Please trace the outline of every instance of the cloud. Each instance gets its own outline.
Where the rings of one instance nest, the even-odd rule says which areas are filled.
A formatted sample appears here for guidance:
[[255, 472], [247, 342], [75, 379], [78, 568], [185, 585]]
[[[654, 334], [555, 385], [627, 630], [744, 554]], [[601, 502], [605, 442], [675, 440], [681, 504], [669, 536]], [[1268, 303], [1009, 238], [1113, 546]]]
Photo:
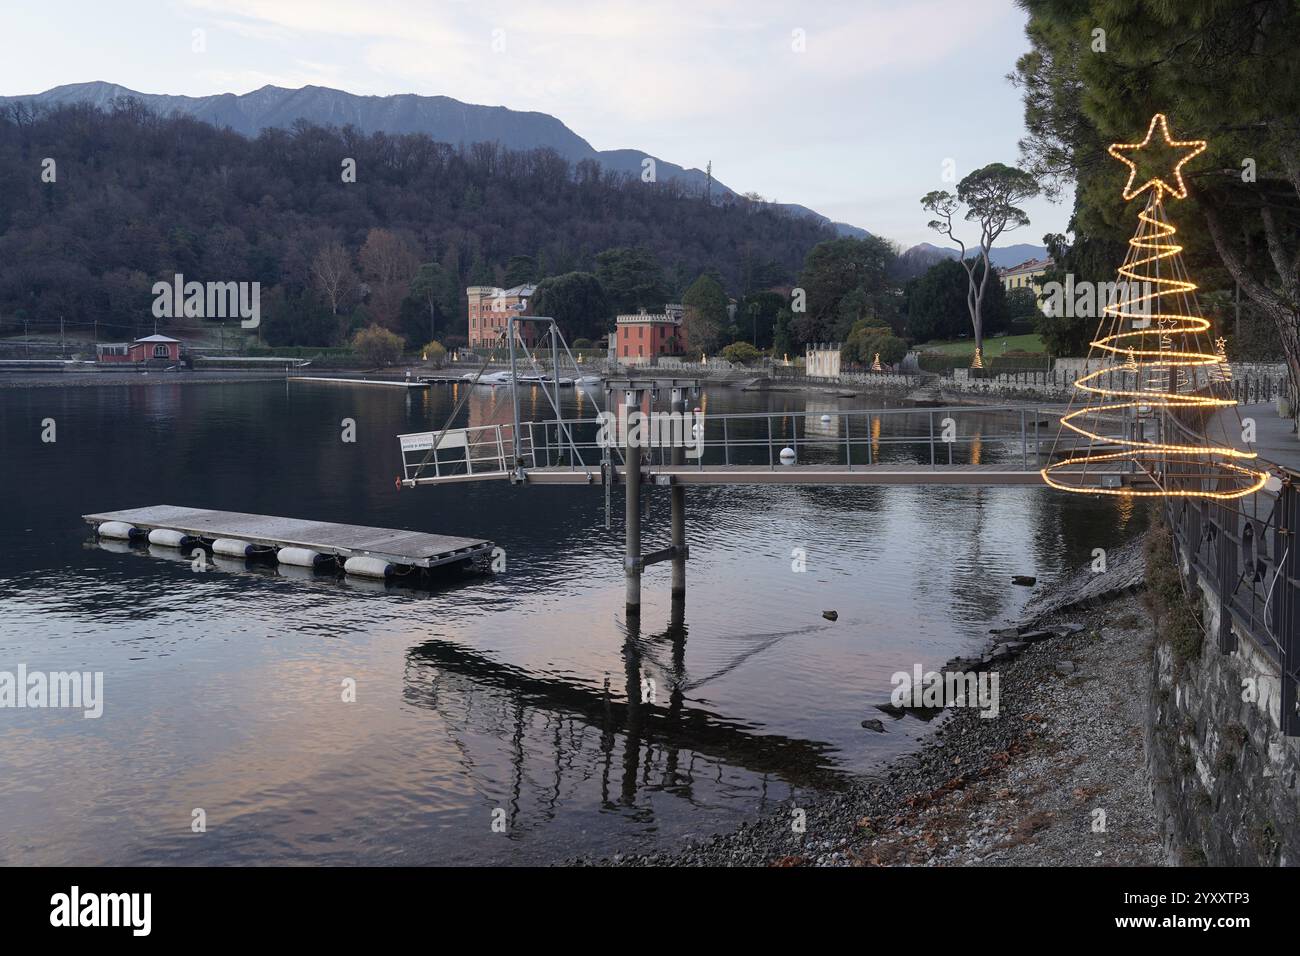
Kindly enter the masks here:
[[[800, 96], [843, 95], [833, 84], [874, 72], [930, 66], [977, 40], [984, 30], [1005, 26], [978, 0], [920, 0], [906, 4], [841, 0], [799, 10], [773, 0], [740, 4], [709, 0], [554, 0], [545, 4], [484, 2], [432, 4], [406, 0], [186, 0], [192, 9], [210, 14], [252, 36], [271, 38], [322, 36], [346, 38], [361, 48], [359, 64], [391, 80], [397, 93], [405, 80], [439, 84], [438, 92], [483, 103], [489, 97], [506, 105], [552, 97], [554, 111], [591, 113], [597, 119], [630, 114], [652, 121], [697, 117], [751, 104], [795, 103]], [[806, 31], [806, 52], [796, 53], [791, 47], [793, 30]]]

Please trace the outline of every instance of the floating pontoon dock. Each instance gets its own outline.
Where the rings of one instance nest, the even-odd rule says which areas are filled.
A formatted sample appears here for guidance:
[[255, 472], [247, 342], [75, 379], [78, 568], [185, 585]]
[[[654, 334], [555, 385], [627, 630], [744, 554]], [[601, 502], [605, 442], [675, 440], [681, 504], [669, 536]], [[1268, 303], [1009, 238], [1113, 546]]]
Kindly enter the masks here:
[[[491, 541], [391, 529], [165, 505], [83, 515], [83, 519], [103, 532], [103, 525], [116, 526], [116, 537], [143, 537], [150, 532], [176, 532], [209, 544], [216, 542], [246, 543], [264, 553], [292, 549], [341, 560], [349, 572], [382, 576], [384, 567], [429, 568], [461, 562], [486, 560], [494, 549]], [[360, 559], [355, 566], [350, 559]]]
[[430, 382], [419, 379], [365, 379], [338, 377], [289, 376], [288, 381], [302, 382], [399, 387], [410, 389], [426, 389], [430, 388]]

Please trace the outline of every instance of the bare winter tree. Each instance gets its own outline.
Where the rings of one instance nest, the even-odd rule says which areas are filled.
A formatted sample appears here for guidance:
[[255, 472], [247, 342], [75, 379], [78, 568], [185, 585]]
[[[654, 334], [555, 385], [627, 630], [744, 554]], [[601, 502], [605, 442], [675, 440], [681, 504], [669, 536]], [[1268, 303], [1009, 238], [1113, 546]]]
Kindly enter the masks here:
[[358, 288], [358, 279], [349, 253], [341, 243], [331, 242], [320, 249], [312, 260], [311, 271], [316, 286], [329, 302], [332, 314], [338, 315], [341, 306], [350, 300]]
[[411, 281], [417, 273], [420, 262], [419, 253], [413, 242], [404, 236], [386, 229], [376, 228], [370, 230], [359, 254], [364, 275], [370, 287], [370, 303], [378, 324], [391, 328], [395, 326], [402, 301], [408, 293]]

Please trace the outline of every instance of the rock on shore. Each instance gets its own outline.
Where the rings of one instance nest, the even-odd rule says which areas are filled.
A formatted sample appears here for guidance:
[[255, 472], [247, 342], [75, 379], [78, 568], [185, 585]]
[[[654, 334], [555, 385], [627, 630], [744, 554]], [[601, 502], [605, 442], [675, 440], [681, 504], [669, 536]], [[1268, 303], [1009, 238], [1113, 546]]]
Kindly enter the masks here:
[[794, 832], [790, 805], [734, 830], [673, 851], [570, 862], [624, 865], [1155, 865], [1165, 863], [1147, 779], [1141, 727], [1152, 634], [1149, 615], [1133, 592], [1141, 580], [1140, 547], [1113, 556], [1108, 573], [1073, 578], [1037, 604], [1038, 612], [1021, 627], [1000, 632], [997, 646], [1018, 645], [991, 664], [1000, 676], [1000, 713], [984, 719], [974, 707], [947, 710], [938, 730], [918, 751], [896, 760], [882, 773], [862, 779], [844, 792], [803, 799], [805, 832]]

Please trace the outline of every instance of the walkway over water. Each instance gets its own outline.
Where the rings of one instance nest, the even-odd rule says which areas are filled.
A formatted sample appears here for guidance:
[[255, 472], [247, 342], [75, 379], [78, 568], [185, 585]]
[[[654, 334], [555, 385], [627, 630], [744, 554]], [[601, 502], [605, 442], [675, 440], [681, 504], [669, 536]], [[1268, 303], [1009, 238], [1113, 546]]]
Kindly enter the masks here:
[[[643, 482], [662, 485], [746, 485], [771, 484], [800, 485], [914, 485], [920, 484], [977, 486], [1042, 484], [1039, 470], [1010, 469], [1005, 465], [940, 465], [929, 467], [906, 464], [891, 463], [867, 465], [793, 465], [772, 467], [747, 465], [653, 465], [643, 469]], [[584, 484], [600, 482], [599, 474], [590, 478], [581, 471], [562, 467], [543, 467], [527, 470], [526, 481], [531, 484]], [[626, 466], [614, 466], [615, 484], [626, 483]]]
[[[640, 447], [644, 480], [652, 484], [737, 485], [766, 484], [811, 485], [915, 484], [966, 485], [1026, 485], [1040, 483], [1041, 455], [1056, 441], [1062, 407], [1013, 405], [853, 410], [834, 413], [796, 412], [708, 415], [682, 411], [656, 414]], [[407, 487], [475, 480], [508, 479], [518, 483], [582, 485], [626, 482], [626, 436], [609, 441], [610, 424], [626, 420], [621, 408], [619, 418], [555, 419], [519, 423], [517, 443], [513, 424], [491, 425], [400, 435], [404, 472], [401, 482]]]

